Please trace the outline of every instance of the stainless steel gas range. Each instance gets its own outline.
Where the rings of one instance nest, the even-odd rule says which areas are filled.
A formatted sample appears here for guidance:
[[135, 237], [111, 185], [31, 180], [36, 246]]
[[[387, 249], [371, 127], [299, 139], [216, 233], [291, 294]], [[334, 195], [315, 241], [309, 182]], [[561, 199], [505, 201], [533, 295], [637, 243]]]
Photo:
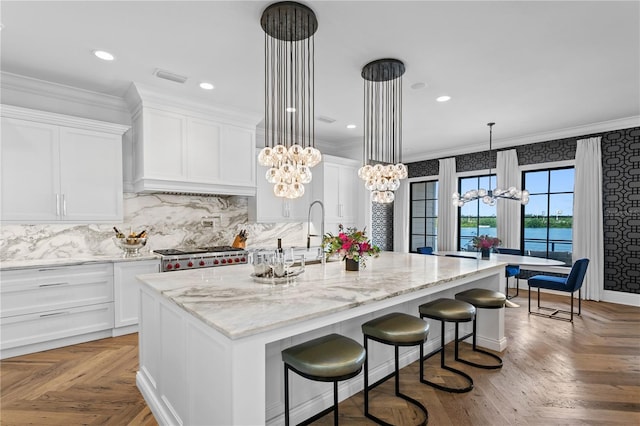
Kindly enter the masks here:
[[244, 250], [228, 246], [214, 246], [212, 247], [203, 247], [192, 249], [175, 249], [153, 250], [153, 252], [161, 256], [162, 272], [185, 270], [202, 268], [226, 266], [238, 264], [246, 264], [248, 261], [248, 252]]

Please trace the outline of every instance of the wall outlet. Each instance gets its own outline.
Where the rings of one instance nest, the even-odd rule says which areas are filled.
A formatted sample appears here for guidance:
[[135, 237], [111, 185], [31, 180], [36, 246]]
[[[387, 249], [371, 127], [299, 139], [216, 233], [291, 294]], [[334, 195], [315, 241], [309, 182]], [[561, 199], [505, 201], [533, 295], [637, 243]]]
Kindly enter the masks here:
[[201, 221], [201, 225], [204, 227], [208, 227], [213, 228], [222, 226], [221, 225], [221, 218], [218, 214], [218, 216], [210, 216], [202, 217]]

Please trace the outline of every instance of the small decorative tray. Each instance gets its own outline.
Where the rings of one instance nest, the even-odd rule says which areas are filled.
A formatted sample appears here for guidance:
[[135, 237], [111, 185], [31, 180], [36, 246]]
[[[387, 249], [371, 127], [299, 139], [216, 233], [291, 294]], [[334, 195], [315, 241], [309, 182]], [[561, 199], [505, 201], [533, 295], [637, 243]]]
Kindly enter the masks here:
[[269, 284], [273, 285], [280, 284], [288, 284], [296, 281], [297, 277], [304, 272], [304, 268], [299, 268], [288, 271], [290, 272], [282, 277], [276, 277], [272, 275], [271, 270], [268, 274], [260, 275], [260, 276], [253, 273], [250, 276], [253, 278], [254, 282], [265, 284]]

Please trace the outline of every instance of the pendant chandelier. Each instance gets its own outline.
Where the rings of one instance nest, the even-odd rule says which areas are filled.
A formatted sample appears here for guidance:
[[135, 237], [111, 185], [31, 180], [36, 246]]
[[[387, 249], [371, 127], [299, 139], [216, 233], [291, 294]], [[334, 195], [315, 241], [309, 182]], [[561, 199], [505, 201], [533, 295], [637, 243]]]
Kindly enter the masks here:
[[306, 6], [295, 2], [285, 1], [272, 4], [265, 9], [261, 18], [261, 26], [265, 33], [265, 146], [259, 154], [258, 161], [260, 165], [269, 167], [265, 176], [267, 181], [274, 184], [274, 194], [279, 197], [294, 198], [301, 197], [305, 192], [304, 184], [311, 182], [312, 177], [311, 168], [321, 162], [321, 152], [315, 148], [314, 117], [314, 47], [313, 34], [317, 31], [318, 23], [314, 12]]
[[[454, 193], [452, 197], [454, 206], [461, 207], [466, 203], [480, 199], [486, 204], [492, 206], [496, 204], [497, 199], [501, 198], [518, 201], [523, 205], [526, 205], [529, 201], [529, 191], [525, 190], [519, 190], [514, 187], [506, 189], [495, 188], [491, 189], [492, 184], [491, 169], [489, 167], [489, 189], [481, 188], [477, 190], [471, 190], [466, 192], [462, 195], [457, 192]], [[490, 130], [490, 136], [489, 155], [491, 158], [492, 148], [492, 127], [496, 124], [493, 122], [487, 123]]]
[[365, 188], [371, 192], [371, 201], [378, 203], [392, 203], [395, 198], [394, 192], [400, 187], [400, 179], [406, 178], [408, 174], [406, 166], [401, 163], [402, 137], [402, 76], [406, 70], [403, 63], [396, 59], [380, 59], [369, 63], [363, 67], [361, 74], [364, 80], [364, 132], [363, 165], [358, 172], [358, 176], [365, 181]]

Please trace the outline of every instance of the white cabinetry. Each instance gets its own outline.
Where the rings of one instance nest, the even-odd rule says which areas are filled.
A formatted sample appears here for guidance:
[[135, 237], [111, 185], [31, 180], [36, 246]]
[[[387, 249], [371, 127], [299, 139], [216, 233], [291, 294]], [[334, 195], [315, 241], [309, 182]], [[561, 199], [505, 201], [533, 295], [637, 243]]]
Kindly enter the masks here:
[[24, 223], [43, 222], [69, 222], [73, 223], [118, 222], [122, 220], [122, 135], [127, 128], [123, 126], [2, 105], [1, 184], [2, 194], [1, 213], [3, 221]]
[[[360, 163], [354, 160], [325, 155], [321, 164], [314, 169], [318, 169], [314, 174], [314, 199], [319, 199], [323, 201], [325, 210], [325, 232], [337, 233], [339, 223], [347, 227], [357, 227], [361, 230], [365, 224], [365, 213], [363, 185], [357, 175]], [[320, 218], [318, 211], [313, 211], [314, 226], [318, 226]]]
[[[305, 193], [301, 198], [291, 199], [276, 197], [273, 191], [274, 184], [268, 182], [265, 178], [267, 168], [263, 166], [257, 165], [256, 197], [249, 197], [248, 210], [248, 217], [250, 222], [265, 223], [307, 222], [307, 218], [309, 205], [313, 194], [313, 180], [310, 184], [305, 184]], [[313, 167], [311, 173], [317, 168]]]
[[115, 311], [114, 326], [114, 336], [137, 332], [140, 294], [140, 284], [136, 276], [141, 274], [156, 273], [160, 272], [160, 260], [147, 260], [145, 261], [137, 261], [117, 262], [113, 264], [114, 286], [114, 307]]
[[110, 263], [85, 265], [5, 271], [0, 272], [1, 319], [0, 328], [1, 344], [0, 359], [111, 336], [114, 321], [113, 300], [113, 269]]
[[241, 195], [250, 196], [255, 195], [255, 124], [260, 120], [199, 105], [188, 105], [154, 93], [135, 84], [126, 96], [132, 113], [133, 127], [133, 148], [134, 156], [133, 187], [136, 192], [178, 192]]

